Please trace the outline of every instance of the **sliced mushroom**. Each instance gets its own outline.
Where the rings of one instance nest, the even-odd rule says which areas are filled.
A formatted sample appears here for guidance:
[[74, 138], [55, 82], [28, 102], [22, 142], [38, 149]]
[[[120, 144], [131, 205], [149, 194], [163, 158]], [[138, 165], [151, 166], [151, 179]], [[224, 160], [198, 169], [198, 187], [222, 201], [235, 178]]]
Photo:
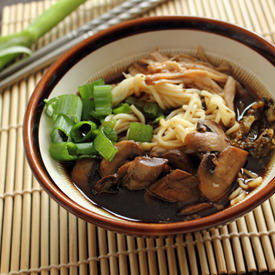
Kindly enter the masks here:
[[222, 128], [216, 123], [212, 121], [208, 120], [198, 121], [197, 132], [193, 132], [186, 135], [184, 142], [184, 151], [187, 153], [194, 153], [198, 152], [200, 153], [211, 152], [215, 151], [216, 152], [220, 152], [230, 145], [229, 140], [226, 136]]
[[96, 181], [100, 179], [100, 176], [98, 172], [98, 162], [94, 159], [88, 158], [85, 158], [77, 160], [72, 170], [72, 172], [71, 176], [74, 183], [81, 189], [87, 190], [88, 186], [90, 185], [92, 186]]
[[185, 202], [187, 203], [197, 201], [200, 195], [198, 187], [198, 182], [197, 178], [193, 176], [189, 173], [179, 169], [175, 169], [170, 173], [148, 187], [148, 191], [152, 194], [160, 198], [170, 202]]
[[93, 189], [95, 194], [96, 193], [117, 193], [118, 191], [118, 179], [116, 175], [108, 175], [110, 176], [106, 176], [97, 181]]
[[234, 100], [236, 92], [236, 82], [233, 77], [229, 76], [225, 84], [224, 89], [224, 99], [227, 106], [233, 111], [234, 111]]
[[192, 162], [189, 156], [181, 150], [179, 149], [174, 149], [163, 152], [155, 152], [151, 155], [157, 157], [161, 157], [167, 159], [169, 164], [174, 168], [183, 170], [189, 172], [193, 174], [194, 172], [194, 167]]
[[191, 215], [207, 209], [213, 208], [213, 205], [211, 203], [207, 202], [202, 202], [197, 204], [191, 205], [189, 205], [181, 209], [178, 213], [179, 216], [182, 216]]
[[121, 141], [115, 144], [115, 145], [118, 150], [118, 151], [115, 156], [111, 162], [105, 159], [102, 160], [100, 164], [100, 173], [101, 177], [103, 177], [111, 175], [115, 173], [116, 173], [117, 169], [126, 162], [133, 159], [135, 156], [139, 156], [144, 155], [144, 151], [143, 150], [138, 144], [133, 141], [127, 140], [123, 141]]
[[144, 188], [149, 185], [153, 182], [158, 178], [160, 174], [168, 170], [167, 159], [159, 158], [141, 157], [137, 157], [132, 161], [127, 163], [120, 167], [117, 172], [118, 177], [120, 180], [121, 185], [126, 187], [130, 190], [139, 190]]
[[211, 201], [217, 201], [223, 198], [240, 170], [244, 165], [246, 161], [248, 152], [233, 146], [229, 146], [221, 152], [219, 156], [212, 153], [209, 153], [204, 156], [199, 166], [198, 171], [198, 177], [200, 182], [199, 187], [202, 194], [206, 198]]

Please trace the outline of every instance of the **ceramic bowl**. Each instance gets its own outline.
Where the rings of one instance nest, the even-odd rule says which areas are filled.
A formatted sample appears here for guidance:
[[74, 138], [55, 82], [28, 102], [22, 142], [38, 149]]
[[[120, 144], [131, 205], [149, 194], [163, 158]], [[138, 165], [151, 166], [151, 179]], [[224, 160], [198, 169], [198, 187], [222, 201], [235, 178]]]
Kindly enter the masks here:
[[114, 73], [121, 72], [132, 62], [145, 55], [156, 48], [164, 52], [194, 52], [199, 45], [213, 61], [224, 59], [232, 64], [234, 71], [243, 83], [254, 87], [260, 95], [275, 98], [275, 47], [258, 35], [236, 25], [208, 18], [180, 16], [162, 16], [160, 17], [148, 17], [125, 22], [103, 31], [87, 39], [71, 49], [60, 57], [49, 69], [38, 84], [30, 100], [25, 114], [24, 131], [24, 141], [26, 153], [32, 171], [45, 190], [64, 208], [87, 221], [108, 229], [128, 234], [158, 236], [197, 231], [229, 222], [253, 209], [272, 195], [275, 191], [275, 168], [273, 160], [262, 185], [238, 204], [202, 218], [165, 224], [128, 221], [113, 215], [94, 205], [83, 196], [66, 175], [62, 166], [49, 156], [49, 136], [50, 128], [44, 113], [44, 100], [61, 94], [76, 93], [78, 87], [90, 81], [101, 77], [106, 78]]

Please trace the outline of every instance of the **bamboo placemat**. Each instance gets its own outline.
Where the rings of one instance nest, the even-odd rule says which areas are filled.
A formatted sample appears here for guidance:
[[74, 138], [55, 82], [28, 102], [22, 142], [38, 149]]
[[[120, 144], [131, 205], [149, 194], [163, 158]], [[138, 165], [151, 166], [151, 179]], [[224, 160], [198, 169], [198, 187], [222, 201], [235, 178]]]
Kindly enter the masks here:
[[[76, 217], [57, 205], [42, 189], [32, 174], [25, 158], [22, 139], [22, 126], [25, 109], [29, 98], [36, 84], [44, 72], [38, 72], [7, 89], [0, 95], [0, 247], [0, 274], [11, 274], [132, 274], [230, 274], [267, 271], [275, 273], [275, 195], [255, 210], [227, 225], [196, 233], [158, 238], [148, 238], [128, 236], [105, 230]], [[172, 0], [152, 10], [147, 16], [177, 14], [206, 16], [226, 20], [246, 27], [255, 31], [274, 43], [275, 39], [275, 0]], [[48, 34], [39, 41], [34, 49], [42, 46], [89, 20], [96, 17], [122, 2], [122, 0], [89, 0]], [[7, 6], [3, 9], [2, 35], [20, 30], [55, 1], [42, 1], [40, 2], [24, 3]]]

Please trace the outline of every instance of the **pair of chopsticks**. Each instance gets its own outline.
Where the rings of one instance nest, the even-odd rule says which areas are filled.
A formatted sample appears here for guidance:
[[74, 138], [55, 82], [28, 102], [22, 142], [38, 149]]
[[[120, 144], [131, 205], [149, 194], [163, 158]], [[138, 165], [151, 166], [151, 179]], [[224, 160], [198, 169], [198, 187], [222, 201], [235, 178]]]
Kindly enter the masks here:
[[58, 39], [33, 53], [32, 55], [12, 65], [1, 72], [0, 73], [0, 93], [5, 88], [9, 86], [30, 74], [49, 65], [62, 54], [83, 40], [93, 35], [98, 32], [121, 22], [132, 19], [146, 12], [157, 5], [167, 0], [128, 0], [110, 11], [96, 18], [77, 29]]

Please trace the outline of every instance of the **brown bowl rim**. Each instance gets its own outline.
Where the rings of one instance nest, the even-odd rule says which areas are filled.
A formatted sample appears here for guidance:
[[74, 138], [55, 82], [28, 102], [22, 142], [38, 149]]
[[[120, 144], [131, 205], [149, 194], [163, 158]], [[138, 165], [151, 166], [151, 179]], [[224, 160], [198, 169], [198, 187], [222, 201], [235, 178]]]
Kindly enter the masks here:
[[112, 219], [93, 212], [79, 205], [73, 201], [60, 190], [51, 178], [45, 168], [40, 154], [37, 136], [38, 136], [38, 124], [43, 108], [43, 99], [48, 97], [52, 89], [60, 79], [63, 73], [69, 70], [69, 68], [94, 50], [108, 43], [130, 35], [150, 31], [169, 29], [188, 29], [206, 31], [222, 35], [242, 43], [254, 50], [270, 62], [275, 68], [275, 47], [259, 35], [242, 27], [223, 21], [205, 17], [189, 16], [156, 16], [152, 17], [146, 17], [132, 20], [113, 26], [90, 37], [75, 46], [60, 57], [48, 70], [39, 82], [34, 91], [30, 99], [26, 110], [23, 129], [24, 145], [27, 158], [30, 166], [36, 178], [47, 192], [54, 199], [67, 210], [89, 222], [101, 227], [118, 232], [137, 235], [146, 235], [154, 236], [175, 234], [192, 232], [205, 229], [229, 222], [253, 209], [265, 200], [269, 198], [275, 191], [275, 177], [262, 189], [248, 199], [237, 205], [223, 210], [211, 215], [194, 220], [171, 223], [149, 223]]

